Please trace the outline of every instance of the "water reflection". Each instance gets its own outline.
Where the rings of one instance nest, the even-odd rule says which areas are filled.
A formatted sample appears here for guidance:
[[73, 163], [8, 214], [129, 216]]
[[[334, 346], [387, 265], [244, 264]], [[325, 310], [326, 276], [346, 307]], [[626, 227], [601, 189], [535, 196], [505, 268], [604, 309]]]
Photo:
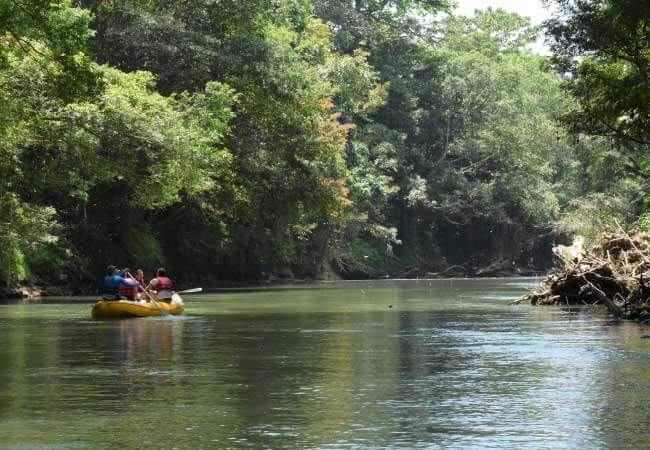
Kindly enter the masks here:
[[639, 338], [650, 331], [635, 324], [614, 323], [597, 308], [535, 308], [507, 305], [525, 289], [519, 280], [509, 285], [499, 280], [468, 281], [367, 283], [330, 285], [322, 289], [237, 292], [188, 300], [189, 317], [115, 321], [92, 321], [78, 305], [17, 305], [0, 307], [0, 393], [0, 447], [29, 448], [47, 444], [61, 447], [254, 448], [336, 448], [419, 447], [577, 448], [648, 447], [650, 441], [642, 431], [649, 417], [650, 340]]

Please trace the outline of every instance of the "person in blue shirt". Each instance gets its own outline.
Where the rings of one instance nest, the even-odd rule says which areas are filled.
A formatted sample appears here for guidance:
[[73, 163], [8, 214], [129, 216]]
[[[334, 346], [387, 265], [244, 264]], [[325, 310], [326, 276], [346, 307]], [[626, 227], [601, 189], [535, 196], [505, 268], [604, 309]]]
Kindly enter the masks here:
[[107, 272], [104, 278], [103, 297], [104, 300], [119, 300], [123, 298], [120, 294], [119, 289], [121, 284], [127, 287], [134, 288], [137, 286], [137, 281], [131, 278], [126, 278], [122, 272], [113, 265], [109, 265], [107, 268]]

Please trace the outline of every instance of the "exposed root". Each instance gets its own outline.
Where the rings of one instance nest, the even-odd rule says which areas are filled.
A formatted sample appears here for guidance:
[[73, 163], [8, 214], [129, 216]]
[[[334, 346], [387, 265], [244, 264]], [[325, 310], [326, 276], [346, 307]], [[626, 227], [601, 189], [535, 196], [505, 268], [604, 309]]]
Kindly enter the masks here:
[[617, 317], [642, 321], [650, 319], [650, 288], [647, 284], [650, 274], [650, 235], [635, 230], [629, 233], [603, 235], [598, 243], [588, 251], [570, 260], [562, 258], [564, 267], [546, 278], [537, 289], [515, 303], [527, 301], [534, 305], [565, 305], [604, 304]]

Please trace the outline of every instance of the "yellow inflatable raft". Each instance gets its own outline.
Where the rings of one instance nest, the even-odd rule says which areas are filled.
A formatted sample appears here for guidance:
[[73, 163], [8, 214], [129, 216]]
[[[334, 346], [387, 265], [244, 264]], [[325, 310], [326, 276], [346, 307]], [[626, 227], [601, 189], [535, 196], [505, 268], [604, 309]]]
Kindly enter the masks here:
[[92, 316], [95, 318], [120, 318], [143, 317], [167, 315], [179, 315], [183, 313], [184, 309], [184, 304], [182, 299], [179, 294], [174, 293], [170, 303], [160, 300], [156, 302], [145, 302], [121, 300], [100, 300], [92, 307]]

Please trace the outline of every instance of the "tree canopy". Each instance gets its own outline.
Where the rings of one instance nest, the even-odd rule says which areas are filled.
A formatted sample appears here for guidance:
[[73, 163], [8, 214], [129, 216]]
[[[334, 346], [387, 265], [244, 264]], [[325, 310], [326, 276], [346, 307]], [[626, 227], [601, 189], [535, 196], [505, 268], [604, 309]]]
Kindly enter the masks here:
[[648, 24], [650, 20], [650, 5], [646, 2], [626, 0], [596, 0], [591, 2], [562, 0], [553, 2], [558, 6], [559, 11], [556, 18], [547, 22], [555, 56], [554, 61], [560, 70], [565, 71], [571, 75], [567, 86], [579, 101], [580, 109], [573, 114], [572, 118], [577, 126], [589, 133], [616, 137], [632, 143], [650, 144], [650, 117], [648, 107], [649, 84], [648, 71], [650, 61]]
[[[556, 17], [546, 23], [549, 38], [554, 55], [552, 63], [557, 72], [563, 75], [565, 88], [576, 100], [575, 107], [564, 113], [562, 119], [575, 133], [606, 138], [614, 148], [619, 160], [625, 159], [625, 169], [637, 175], [642, 180], [649, 179], [647, 150], [650, 143], [649, 87], [650, 81], [648, 70], [650, 63], [650, 5], [646, 2], [639, 2], [627, 0], [595, 0], [591, 1], [551, 0], [546, 2], [557, 9]], [[641, 212], [646, 201], [648, 186], [644, 180], [644, 193], [638, 193], [636, 200], [636, 212]]]
[[[252, 279], [284, 271], [314, 277], [331, 270], [348, 277], [396, 274], [413, 267], [432, 272], [457, 263], [473, 269], [501, 258], [523, 259], [525, 240], [564, 223], [575, 231], [587, 222], [566, 220], [578, 197], [613, 199], [610, 210], [627, 221], [628, 201], [638, 195], [638, 182], [611, 178], [624, 164], [613, 155], [612, 135], [632, 148], [630, 155], [648, 138], [644, 97], [644, 7], [628, 10], [625, 2], [601, 2], [599, 9], [583, 2], [558, 1], [566, 18], [549, 23], [556, 40], [554, 63], [568, 78], [547, 71], [549, 60], [527, 49], [539, 32], [525, 17], [489, 8], [470, 17], [456, 16], [447, 1], [203, 0], [146, 0], [82, 1], [0, 0], [0, 209], [6, 219], [0, 222], [0, 278], [6, 282], [68, 280], [91, 283], [108, 262], [153, 267], [164, 264], [187, 280]], [[512, 230], [528, 230], [509, 248], [503, 243]], [[561, 117], [577, 126], [567, 130], [556, 120]], [[587, 22], [596, 28], [588, 32], [579, 28]]]

